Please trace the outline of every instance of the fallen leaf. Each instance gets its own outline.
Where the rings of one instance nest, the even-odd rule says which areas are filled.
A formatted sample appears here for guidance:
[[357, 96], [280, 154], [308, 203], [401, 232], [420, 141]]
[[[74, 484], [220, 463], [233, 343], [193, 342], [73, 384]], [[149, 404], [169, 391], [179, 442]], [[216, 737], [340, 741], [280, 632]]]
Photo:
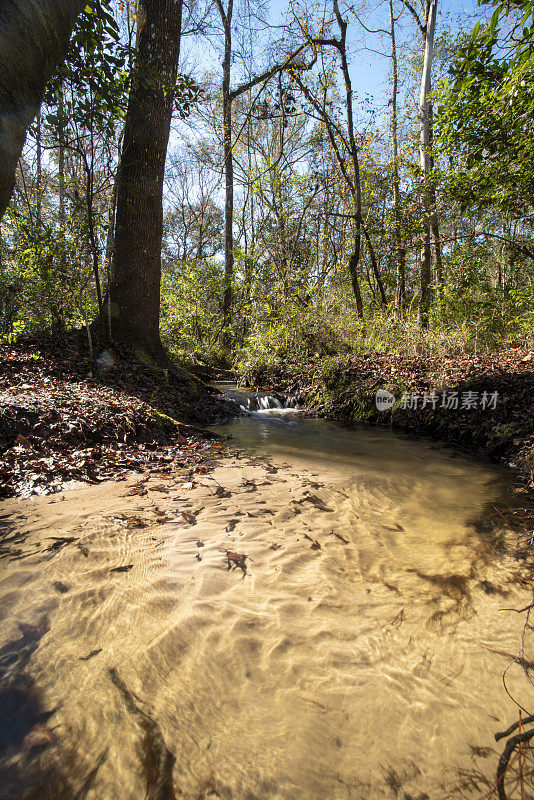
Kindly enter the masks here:
[[98, 648], [98, 649], [93, 650], [85, 656], [80, 656], [79, 659], [81, 661], [87, 661], [89, 660], [101, 652], [102, 652], [102, 648]]
[[322, 549], [320, 543], [307, 534], [303, 533], [304, 537], [305, 538], [311, 542], [311, 549], [314, 550], [320, 550]]
[[225, 553], [227, 561], [227, 572], [231, 569], [235, 569], [240, 568], [244, 575], [246, 575], [247, 570], [246, 559], [250, 557], [245, 554], [241, 554], [226, 550]]

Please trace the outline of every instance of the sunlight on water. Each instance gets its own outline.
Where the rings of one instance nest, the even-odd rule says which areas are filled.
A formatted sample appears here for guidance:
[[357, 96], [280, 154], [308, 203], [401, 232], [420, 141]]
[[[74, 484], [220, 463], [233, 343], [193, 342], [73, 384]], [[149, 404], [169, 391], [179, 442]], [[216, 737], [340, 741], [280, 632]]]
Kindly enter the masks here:
[[[507, 474], [432, 444], [399, 437], [387, 431], [352, 430], [321, 420], [306, 420], [287, 413], [246, 416], [218, 428], [252, 455], [224, 462], [212, 473], [194, 476], [192, 489], [182, 476], [88, 487], [57, 497], [4, 503], [1, 520], [4, 532], [0, 570], [0, 712], [1, 798], [86, 797], [90, 800], [145, 798], [276, 800], [481, 797], [494, 774], [499, 751], [492, 735], [515, 719], [515, 707], [502, 688], [502, 672], [519, 648], [522, 619], [500, 609], [525, 604], [530, 596], [517, 585], [518, 565], [509, 553], [507, 532], [487, 524], [490, 511], [506, 497]], [[525, 699], [525, 683], [520, 669], [511, 669], [509, 690]], [[243, 568], [232, 569], [229, 554], [246, 555]]]

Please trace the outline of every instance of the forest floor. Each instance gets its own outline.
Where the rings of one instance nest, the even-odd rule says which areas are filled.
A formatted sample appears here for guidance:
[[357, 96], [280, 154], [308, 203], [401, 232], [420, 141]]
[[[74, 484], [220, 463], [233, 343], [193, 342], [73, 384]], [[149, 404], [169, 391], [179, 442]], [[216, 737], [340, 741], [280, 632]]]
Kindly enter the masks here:
[[217, 449], [216, 438], [202, 427], [223, 415], [224, 409], [211, 388], [184, 373], [183, 377], [174, 376], [132, 357], [131, 353], [116, 350], [101, 354], [95, 367], [90, 360], [87, 345], [83, 340], [64, 336], [29, 339], [16, 345], [0, 347], [0, 497], [48, 494], [60, 491], [69, 480], [97, 483], [110, 479], [116, 480], [133, 471], [158, 470], [167, 473], [186, 467], [200, 472]]
[[[410, 357], [392, 353], [366, 353], [358, 356], [320, 357], [306, 362], [259, 365], [249, 369], [245, 375], [247, 386], [265, 387], [295, 396], [315, 414], [349, 423], [378, 425], [450, 442], [496, 460], [502, 460], [518, 468], [526, 490], [534, 488], [534, 354], [525, 348], [510, 348], [499, 352], [445, 357], [427, 356]], [[390, 392], [398, 402], [391, 408], [379, 411], [376, 404], [376, 392], [381, 389]]]

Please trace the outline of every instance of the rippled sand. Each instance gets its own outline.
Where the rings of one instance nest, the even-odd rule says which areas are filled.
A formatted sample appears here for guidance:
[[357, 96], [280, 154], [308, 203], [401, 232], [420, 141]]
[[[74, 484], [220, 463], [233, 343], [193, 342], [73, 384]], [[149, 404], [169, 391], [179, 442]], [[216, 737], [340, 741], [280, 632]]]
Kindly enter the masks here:
[[[494, 777], [499, 749], [492, 737], [516, 718], [515, 707], [502, 688], [502, 672], [519, 648], [523, 618], [499, 609], [527, 604], [531, 594], [517, 584], [517, 563], [506, 553], [506, 535], [472, 525], [503, 488], [487, 467], [388, 436], [380, 441], [390, 455], [399, 447], [406, 456], [404, 473], [362, 458], [349, 471], [334, 459], [291, 456], [272, 460], [228, 459], [190, 488], [155, 477], [83, 488], [51, 498], [5, 503], [0, 509], [9, 551], [0, 562], [0, 669], [3, 674], [0, 699], [11, 720], [0, 724], [1, 797], [47, 797], [47, 791], [25, 792], [37, 779], [64, 787], [61, 794], [98, 800], [136, 798], [315, 800], [402, 798], [480, 797], [486, 791], [482, 776]], [[516, 666], [508, 672], [508, 689], [526, 702], [528, 684]], [[56, 545], [51, 537], [75, 537], [75, 541]]]

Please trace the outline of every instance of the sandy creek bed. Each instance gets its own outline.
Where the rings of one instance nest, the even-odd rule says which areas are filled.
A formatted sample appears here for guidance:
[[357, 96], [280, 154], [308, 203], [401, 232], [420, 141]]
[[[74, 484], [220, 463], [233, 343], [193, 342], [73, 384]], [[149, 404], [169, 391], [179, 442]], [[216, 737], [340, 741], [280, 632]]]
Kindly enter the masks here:
[[[196, 476], [193, 488], [156, 476], [76, 489], [57, 496], [4, 502], [0, 508], [6, 548], [0, 561], [0, 701], [4, 715], [0, 725], [0, 798], [48, 797], [46, 790], [29, 791], [33, 781], [62, 787], [61, 795], [97, 800], [140, 798], [274, 800], [482, 797], [485, 776], [493, 777], [500, 748], [492, 737], [516, 718], [515, 707], [502, 688], [502, 672], [520, 646], [523, 618], [500, 608], [525, 606], [532, 595], [517, 583], [518, 564], [507, 552], [508, 532], [479, 525], [494, 503], [501, 502], [509, 479], [505, 473], [442, 448], [378, 431], [351, 431], [319, 421], [285, 419], [238, 420], [225, 428], [243, 445], [267, 458], [224, 458], [212, 473]], [[520, 668], [508, 671], [508, 690], [534, 705]], [[247, 555], [246, 570], [227, 570], [226, 550]], [[47, 552], [52, 536], [76, 539]]]

